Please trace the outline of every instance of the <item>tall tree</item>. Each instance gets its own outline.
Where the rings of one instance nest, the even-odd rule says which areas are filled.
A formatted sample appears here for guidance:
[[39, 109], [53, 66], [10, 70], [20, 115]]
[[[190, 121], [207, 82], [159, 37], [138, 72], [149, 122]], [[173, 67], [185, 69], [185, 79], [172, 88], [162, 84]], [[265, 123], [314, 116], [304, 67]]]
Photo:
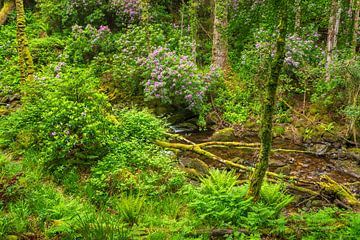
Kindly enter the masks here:
[[1, 10], [0, 11], [0, 25], [6, 24], [5, 23], [6, 21], [8, 16], [15, 7], [15, 1], [13, 0], [5, 0], [5, 1]]
[[215, 66], [220, 68], [226, 71], [228, 64], [228, 39], [227, 35], [228, 21], [228, 0], [215, 0], [214, 11], [213, 34], [212, 58], [212, 62]]
[[266, 85], [266, 91], [263, 103], [260, 138], [261, 138], [261, 146], [258, 163], [257, 163], [254, 171], [250, 178], [249, 188], [247, 194], [248, 197], [253, 197], [255, 202], [259, 199], [261, 187], [268, 167], [272, 141], [272, 122], [275, 105], [277, 87], [281, 70], [284, 62], [285, 54], [285, 42], [287, 26], [287, 0], [275, 0], [275, 6], [277, 10], [277, 27], [278, 35], [276, 41], [275, 55], [271, 63], [271, 73]]
[[295, 15], [295, 32], [299, 34], [300, 33], [301, 21], [301, 0], [295, 0], [295, 12], [296, 10]]
[[354, 21], [353, 28], [352, 45], [352, 53], [354, 57], [356, 54], [357, 41], [359, 33], [359, 20], [360, 4], [360, 0], [355, 0], [354, 7]]
[[330, 68], [333, 60], [333, 52], [336, 48], [337, 44], [337, 38], [339, 30], [340, 20], [342, 8], [341, 10], [341, 0], [332, 0], [330, 12], [328, 31], [327, 42], [327, 47], [326, 68], [326, 81], [329, 81], [331, 76], [330, 72]]
[[190, 24], [191, 35], [192, 45], [192, 57], [194, 62], [196, 63], [196, 58], [197, 52], [196, 54], [197, 48], [197, 34], [199, 21], [198, 18], [198, 9], [197, 11], [198, 5], [199, 5], [198, 0], [190, 0], [189, 2], [189, 6]]
[[33, 78], [34, 70], [33, 62], [32, 57], [30, 53], [29, 47], [28, 40], [25, 30], [26, 25], [25, 18], [25, 13], [24, 9], [23, 0], [17, 0], [15, 1], [16, 5], [16, 10], [17, 16], [16, 20], [17, 30], [17, 35], [18, 49], [19, 59], [20, 73], [21, 81], [26, 81], [24, 80], [29, 79], [31, 80]]

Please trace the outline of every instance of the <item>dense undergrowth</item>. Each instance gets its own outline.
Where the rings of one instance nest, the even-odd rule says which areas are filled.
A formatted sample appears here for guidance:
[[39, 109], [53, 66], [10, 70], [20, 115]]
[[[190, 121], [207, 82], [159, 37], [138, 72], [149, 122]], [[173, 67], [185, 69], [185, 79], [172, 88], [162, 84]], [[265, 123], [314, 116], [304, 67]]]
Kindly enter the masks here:
[[[237, 173], [228, 169], [212, 170], [195, 183], [179, 168], [175, 153], [158, 148], [153, 142], [166, 138], [166, 122], [155, 117], [146, 108], [136, 107], [118, 108], [123, 103], [132, 103], [134, 97], [142, 96], [145, 101], [170, 104], [180, 108], [187, 108], [198, 116], [198, 125], [206, 128], [206, 117], [214, 111], [221, 115], [226, 124], [251, 122], [259, 116], [262, 83], [258, 75], [267, 71], [265, 57], [272, 51], [264, 30], [253, 34], [258, 44], [244, 44], [241, 57], [235, 55], [235, 50], [230, 54], [235, 72], [225, 81], [220, 70], [209, 66], [208, 59], [200, 59], [197, 67], [192, 61], [190, 31], [174, 24], [155, 24], [156, 20], [165, 21], [170, 17], [160, 5], [152, 8], [153, 21], [142, 25], [138, 11], [129, 16], [120, 3], [91, 12], [98, 1], [91, 1], [82, 9], [80, 1], [73, 1], [74, 6], [63, 0], [57, 4], [53, 1], [39, 1], [41, 16], [27, 12], [28, 35], [36, 69], [36, 80], [20, 85], [17, 61], [15, 15], [11, 15], [6, 25], [1, 26], [0, 51], [0, 96], [3, 101], [0, 107], [0, 146], [3, 152], [0, 156], [0, 238], [11, 239], [210, 239], [213, 229], [228, 230], [225, 239], [259, 239], [266, 237], [277, 239], [356, 239], [360, 234], [360, 215], [335, 208], [316, 209], [312, 211], [284, 211], [294, 199], [281, 184], [265, 183], [258, 203], [244, 197], [248, 186], [239, 182]], [[315, 81], [323, 77], [321, 47], [312, 52], [307, 49], [316, 45], [316, 37], [310, 41], [290, 36], [288, 63], [281, 92], [283, 96], [290, 92], [289, 100], [306, 92], [318, 108], [312, 110], [318, 115], [335, 106], [337, 99], [344, 95], [357, 76], [357, 65], [352, 66], [353, 71], [344, 75], [337, 75], [331, 82]], [[345, 103], [337, 114], [358, 124], [359, 114], [356, 107]], [[277, 123], [291, 122], [290, 110], [279, 103], [276, 119]], [[115, 14], [120, 15], [114, 23], [104, 21]], [[204, 43], [204, 57], [210, 48]], [[303, 51], [291, 51], [298, 45]], [[330, 96], [324, 94], [331, 91], [337, 93]], [[72, 11], [61, 12], [72, 6]], [[307, 129], [310, 136], [313, 130]]]

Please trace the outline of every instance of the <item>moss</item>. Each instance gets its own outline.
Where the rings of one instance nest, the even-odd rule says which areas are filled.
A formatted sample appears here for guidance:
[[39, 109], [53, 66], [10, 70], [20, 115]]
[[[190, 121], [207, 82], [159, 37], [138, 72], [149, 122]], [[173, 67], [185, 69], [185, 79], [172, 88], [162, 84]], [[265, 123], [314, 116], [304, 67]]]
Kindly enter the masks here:
[[234, 129], [232, 128], [226, 128], [219, 130], [214, 133], [211, 137], [212, 140], [217, 141], [229, 141], [233, 140], [235, 136], [234, 133]]

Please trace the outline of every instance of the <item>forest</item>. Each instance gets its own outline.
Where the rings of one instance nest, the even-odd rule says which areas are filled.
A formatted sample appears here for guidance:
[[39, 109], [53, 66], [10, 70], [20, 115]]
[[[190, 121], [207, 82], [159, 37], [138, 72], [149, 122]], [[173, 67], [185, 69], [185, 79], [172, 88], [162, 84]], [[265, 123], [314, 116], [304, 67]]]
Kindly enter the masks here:
[[67, 0], [0, 0], [0, 240], [85, 239], [95, 240], [112, 239], [260, 239], [360, 239], [360, 234], [360, 100], [360, 37], [359, 22], [360, 0]]

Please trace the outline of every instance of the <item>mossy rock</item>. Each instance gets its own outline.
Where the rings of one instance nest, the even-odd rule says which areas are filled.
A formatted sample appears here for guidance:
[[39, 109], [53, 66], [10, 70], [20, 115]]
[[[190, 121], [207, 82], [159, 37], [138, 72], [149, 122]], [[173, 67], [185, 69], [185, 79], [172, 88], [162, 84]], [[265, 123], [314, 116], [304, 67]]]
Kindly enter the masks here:
[[276, 169], [275, 170], [274, 172], [278, 174], [289, 175], [290, 175], [291, 169], [289, 165], [285, 165], [285, 166], [280, 167]]
[[196, 170], [195, 171], [195, 172], [201, 175], [204, 175], [208, 173], [209, 168], [207, 164], [201, 160], [197, 158], [184, 158], [180, 160], [182, 161], [181, 162], [184, 167], [189, 169], [193, 169], [192, 171]]
[[346, 155], [350, 158], [357, 161], [360, 165], [360, 148], [349, 148], [348, 150], [347, 148], [347, 153]]
[[235, 135], [234, 132], [235, 132], [233, 128], [225, 128], [214, 132], [210, 139], [214, 141], [231, 141], [235, 139]]

